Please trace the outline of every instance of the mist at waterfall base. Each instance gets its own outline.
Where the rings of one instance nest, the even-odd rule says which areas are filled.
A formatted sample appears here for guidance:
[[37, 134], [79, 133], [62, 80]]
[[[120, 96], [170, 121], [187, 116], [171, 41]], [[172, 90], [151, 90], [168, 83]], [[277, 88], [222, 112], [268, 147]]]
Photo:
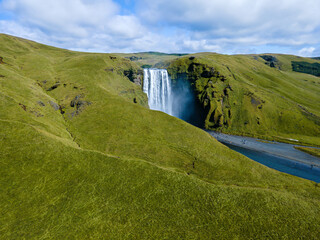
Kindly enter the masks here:
[[172, 81], [166, 69], [160, 69], [150, 68], [144, 70], [143, 91], [147, 94], [148, 98], [148, 102], [150, 109], [162, 111], [170, 115], [174, 116], [183, 120], [189, 123], [198, 127], [203, 127], [204, 123], [204, 117], [200, 110], [201, 108], [200, 103], [197, 101], [192, 87], [185, 74]]
[[172, 103], [173, 101], [172, 108], [172, 115], [181, 119], [195, 126], [202, 128], [204, 127], [205, 115], [202, 107], [199, 101], [197, 99], [193, 87], [190, 82], [187, 78], [186, 74], [181, 74], [178, 78], [172, 81]]

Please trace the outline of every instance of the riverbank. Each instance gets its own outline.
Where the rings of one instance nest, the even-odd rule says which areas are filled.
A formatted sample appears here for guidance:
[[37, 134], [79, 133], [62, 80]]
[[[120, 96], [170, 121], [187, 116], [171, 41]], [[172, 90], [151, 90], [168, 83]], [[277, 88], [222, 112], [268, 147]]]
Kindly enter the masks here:
[[238, 136], [225, 134], [212, 131], [206, 131], [211, 135], [216, 138], [220, 142], [236, 146], [252, 150], [265, 153], [279, 157], [288, 159], [308, 165], [312, 167], [317, 166], [315, 167], [320, 167], [320, 158], [301, 151], [293, 147], [301, 145], [297, 145], [272, 141], [261, 140], [249, 137]]

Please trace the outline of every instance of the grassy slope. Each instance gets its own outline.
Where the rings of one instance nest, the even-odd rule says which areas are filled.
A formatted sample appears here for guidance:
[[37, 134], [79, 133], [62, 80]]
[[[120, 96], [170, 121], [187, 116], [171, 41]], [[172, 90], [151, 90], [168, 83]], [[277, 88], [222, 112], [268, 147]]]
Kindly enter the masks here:
[[[262, 58], [256, 55], [236, 55], [232, 56], [206, 53], [192, 54], [197, 57], [191, 61], [188, 56], [183, 57], [171, 63], [168, 71], [175, 72], [188, 72], [189, 65], [193, 63], [198, 63], [205, 66], [209, 69], [213, 66], [221, 75], [227, 77], [224, 82], [218, 81], [211, 86], [209, 83], [212, 79], [198, 78], [196, 84], [200, 99], [205, 93], [211, 104], [211, 111], [218, 105], [218, 109], [224, 116], [228, 115], [223, 111], [230, 109], [231, 113], [231, 118], [227, 119], [229, 124], [218, 127], [219, 130], [228, 133], [255, 136], [269, 139], [284, 140], [291, 138], [300, 140], [300, 142], [312, 145], [320, 145], [320, 105], [316, 103], [320, 102], [320, 78], [306, 74], [291, 71], [291, 61], [299, 61], [316, 62], [317, 60], [286, 55], [274, 55], [278, 60], [281, 70], [269, 67]], [[222, 89], [228, 85], [231, 85], [232, 89], [226, 99]], [[209, 122], [210, 110], [206, 122], [208, 128], [212, 128], [211, 122], [213, 118], [212, 116]], [[211, 96], [211, 91], [216, 91], [215, 98]], [[222, 98], [224, 101], [221, 107], [220, 104]]]
[[320, 149], [318, 148], [302, 147], [295, 146], [296, 149], [300, 150], [315, 156], [320, 157]]
[[141, 53], [118, 53], [115, 55], [129, 59], [130, 59], [131, 56], [132, 61], [139, 65], [140, 66], [156, 67], [161, 68], [169, 65], [171, 61], [172, 61], [186, 54], [169, 54], [154, 52], [143, 52]]
[[[7, 36], [0, 35], [0, 51], [5, 63], [0, 65], [0, 97], [0, 139], [0, 204], [0, 238], [131, 238], [223, 238], [293, 238], [298, 237], [315, 238], [320, 234], [319, 225], [320, 189], [314, 183], [272, 170], [226, 148], [205, 132], [171, 116], [145, 108], [145, 96], [138, 87], [120, 74], [122, 69], [135, 68], [130, 62], [120, 58], [110, 59], [108, 54], [89, 54], [66, 51]], [[92, 103], [75, 116], [70, 115], [76, 110], [70, 106], [70, 101], [77, 95]], [[50, 100], [63, 107], [65, 115], [51, 107]], [[45, 91], [58, 81], [61, 85], [52, 91]], [[113, 72], [103, 71], [107, 68], [113, 67], [119, 70]], [[133, 104], [132, 97], [137, 97], [139, 104]], [[46, 106], [40, 106], [37, 101], [42, 101]]]

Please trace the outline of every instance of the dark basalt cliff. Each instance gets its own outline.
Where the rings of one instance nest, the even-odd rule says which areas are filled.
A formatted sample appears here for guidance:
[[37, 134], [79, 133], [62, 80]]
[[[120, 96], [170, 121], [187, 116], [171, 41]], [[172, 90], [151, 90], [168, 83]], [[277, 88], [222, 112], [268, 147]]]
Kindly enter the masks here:
[[232, 88], [227, 77], [226, 77], [213, 67], [204, 64], [198, 63], [196, 57], [190, 57], [186, 61], [187, 65], [179, 65], [171, 64], [168, 70], [174, 83], [181, 81], [181, 79], [187, 78], [191, 85], [194, 95], [195, 103], [202, 109], [198, 109], [198, 121], [203, 121], [202, 125], [206, 128], [216, 128], [229, 125], [231, 116], [229, 97]]

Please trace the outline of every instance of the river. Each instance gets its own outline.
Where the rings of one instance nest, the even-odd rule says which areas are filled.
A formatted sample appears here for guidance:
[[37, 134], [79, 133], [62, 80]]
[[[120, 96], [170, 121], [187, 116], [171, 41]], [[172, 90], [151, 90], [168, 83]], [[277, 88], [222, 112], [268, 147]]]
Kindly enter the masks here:
[[269, 141], [262, 141], [254, 138], [230, 135], [219, 133], [212, 131], [208, 131], [209, 134], [216, 138], [216, 139], [230, 148], [244, 155], [253, 160], [273, 169], [313, 181], [319, 183], [320, 181], [320, 158], [311, 155], [293, 148], [298, 145]]

